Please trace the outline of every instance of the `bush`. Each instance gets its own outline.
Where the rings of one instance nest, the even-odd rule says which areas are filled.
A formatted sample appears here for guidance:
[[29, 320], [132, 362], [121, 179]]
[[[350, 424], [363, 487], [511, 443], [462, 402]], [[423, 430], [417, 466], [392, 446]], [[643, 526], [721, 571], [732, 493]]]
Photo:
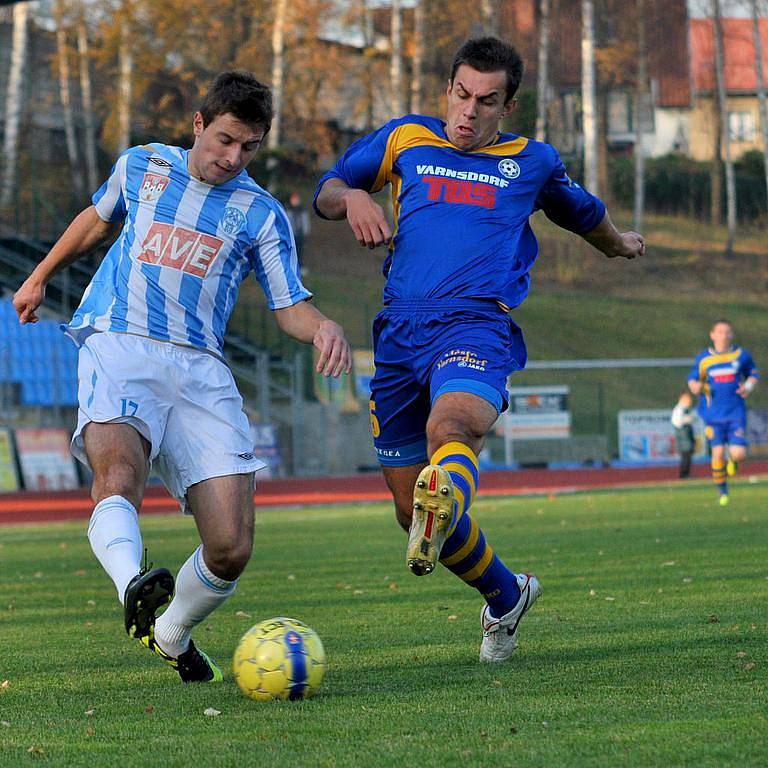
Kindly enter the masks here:
[[[648, 211], [664, 214], [683, 215], [705, 220], [709, 219], [711, 189], [709, 163], [698, 162], [686, 157], [674, 154], [646, 160], [646, 207]], [[736, 165], [736, 179], [737, 213], [740, 221], [756, 221], [766, 217], [766, 192], [762, 153], [753, 151], [746, 154]], [[634, 199], [634, 163], [632, 157], [614, 157], [608, 160], [614, 200], [631, 209]], [[725, 216], [725, 190], [723, 189], [722, 211]]]

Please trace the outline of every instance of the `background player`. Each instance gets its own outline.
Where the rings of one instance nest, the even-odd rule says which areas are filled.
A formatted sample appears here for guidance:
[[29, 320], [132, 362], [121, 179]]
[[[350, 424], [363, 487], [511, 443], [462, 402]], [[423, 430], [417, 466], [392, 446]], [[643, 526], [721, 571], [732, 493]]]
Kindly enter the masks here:
[[[415, 115], [398, 118], [353, 144], [319, 183], [314, 204], [321, 217], [347, 220], [360, 244], [372, 248], [386, 243], [384, 309], [373, 323], [376, 373], [371, 385], [371, 419], [375, 447], [395, 503], [398, 522], [409, 532], [406, 563], [417, 576], [431, 572], [438, 560], [483, 595], [481, 660], [504, 661], [515, 650], [517, 625], [539, 594], [540, 586], [533, 575], [511, 573], [487, 544], [483, 533], [468, 513], [479, 480], [477, 457], [488, 431], [507, 404], [506, 381], [510, 372], [524, 368], [527, 355], [522, 333], [507, 313], [526, 298], [538, 246], [527, 219], [539, 207], [558, 224], [582, 236], [608, 256], [632, 258], [643, 253], [643, 238], [632, 231], [621, 235], [613, 226], [602, 202], [569, 179], [554, 147], [508, 133], [499, 133], [500, 121], [513, 111], [524, 66], [515, 49], [496, 38], [484, 38], [467, 41], [455, 56], [448, 81], [446, 120]], [[382, 209], [370, 195], [391, 182], [395, 222], [391, 228]]]
[[[253, 477], [264, 464], [255, 458], [240, 394], [222, 356], [224, 331], [242, 280], [253, 270], [284, 333], [319, 348], [318, 371], [335, 376], [350, 369], [351, 353], [341, 328], [306, 302], [312, 296], [301, 283], [291, 231], [282, 206], [244, 172], [270, 128], [272, 113], [271, 91], [246, 72], [226, 72], [218, 76], [193, 119], [194, 145], [190, 151], [157, 143], [126, 150], [93, 198], [93, 205], [81, 212], [13, 297], [21, 323], [34, 322], [49, 280], [60, 269], [107, 240], [122, 224], [122, 230], [90, 284], [66, 331], [79, 345], [79, 420], [72, 442], [73, 453], [93, 470], [92, 498], [96, 505], [87, 531], [92, 549], [112, 580], [125, 607], [125, 629], [174, 667], [184, 681], [221, 681], [221, 670], [191, 642], [191, 630], [230, 596], [251, 555], [253, 534]], [[141, 569], [142, 541], [137, 519], [151, 462], [186, 511], [193, 513], [202, 543], [178, 571], [172, 603], [155, 623], [155, 611], [171, 599], [175, 580], [165, 568]]]
[[698, 411], [705, 424], [705, 434], [710, 444], [712, 477], [719, 491], [719, 501], [722, 506], [729, 504], [727, 477], [735, 475], [740, 461], [746, 457], [746, 399], [756, 386], [759, 374], [750, 353], [744, 349], [733, 345], [733, 331], [731, 323], [725, 319], [717, 319], [710, 331], [711, 347], [698, 354], [688, 376], [688, 385], [693, 395], [700, 395]]

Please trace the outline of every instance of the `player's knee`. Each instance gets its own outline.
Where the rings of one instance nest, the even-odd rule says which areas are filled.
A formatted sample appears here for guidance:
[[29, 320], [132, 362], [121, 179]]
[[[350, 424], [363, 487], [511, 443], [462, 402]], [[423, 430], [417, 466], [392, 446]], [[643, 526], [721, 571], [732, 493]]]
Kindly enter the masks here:
[[91, 494], [94, 504], [113, 495], [122, 496], [130, 500], [138, 508], [141, 502], [145, 480], [145, 471], [129, 462], [116, 462], [103, 469], [95, 469], [91, 489]]
[[206, 563], [210, 569], [217, 577], [229, 581], [233, 581], [241, 575], [250, 560], [252, 549], [252, 541], [234, 541], [230, 542], [220, 542], [213, 545], [206, 545], [204, 549]]
[[484, 434], [472, 425], [457, 418], [443, 418], [428, 422], [427, 428], [427, 438], [430, 452], [441, 446], [454, 441], [473, 446], [483, 439]]

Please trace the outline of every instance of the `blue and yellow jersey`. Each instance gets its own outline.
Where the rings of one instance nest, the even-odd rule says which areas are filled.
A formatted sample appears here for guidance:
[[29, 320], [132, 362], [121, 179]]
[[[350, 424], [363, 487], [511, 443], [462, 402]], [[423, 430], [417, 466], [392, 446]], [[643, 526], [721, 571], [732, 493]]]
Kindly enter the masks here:
[[712, 348], [702, 351], [696, 358], [687, 379], [703, 382], [702, 395], [699, 401], [698, 411], [704, 421], [708, 423], [737, 420], [743, 421], [746, 416], [746, 408], [744, 398], [737, 394], [737, 390], [742, 382], [750, 377], [759, 377], [759, 373], [749, 352], [745, 348], [733, 347], [730, 351], [719, 354]]
[[385, 277], [384, 304], [396, 299], [491, 298], [510, 308], [520, 305], [528, 293], [531, 269], [538, 254], [538, 245], [528, 219], [538, 208], [559, 225], [578, 234], [585, 234], [601, 223], [606, 210], [602, 202], [570, 179], [554, 147], [509, 133], [499, 133], [492, 144], [472, 151], [461, 151], [447, 139], [444, 122], [432, 117], [410, 115], [394, 120], [352, 144], [332, 169], [320, 179], [315, 197], [326, 180], [337, 177], [351, 187], [376, 192], [389, 183], [392, 187], [395, 233], [383, 270]]

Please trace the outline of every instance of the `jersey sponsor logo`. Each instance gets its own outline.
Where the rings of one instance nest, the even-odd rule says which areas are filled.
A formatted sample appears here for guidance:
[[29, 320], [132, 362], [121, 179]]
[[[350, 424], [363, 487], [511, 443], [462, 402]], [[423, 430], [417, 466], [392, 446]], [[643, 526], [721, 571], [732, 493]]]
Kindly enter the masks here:
[[233, 236], [239, 233], [244, 227], [246, 222], [246, 218], [243, 212], [237, 208], [231, 207], [226, 207], [220, 221], [220, 227], [228, 235]]
[[431, 176], [451, 178], [464, 181], [479, 182], [502, 188], [507, 188], [510, 182], [491, 174], [481, 173], [470, 171], [459, 171], [441, 166], [417, 164], [416, 169], [418, 174], [424, 176]]
[[171, 168], [172, 164], [168, 161], [164, 159], [159, 157], [154, 156], [149, 158], [149, 162], [154, 164], [160, 167], [167, 168]]
[[421, 181], [428, 185], [427, 199], [431, 201], [439, 201], [454, 204], [463, 204], [483, 207], [490, 209], [495, 208], [497, 189], [489, 184], [430, 176], [424, 176]]
[[198, 277], [204, 278], [217, 257], [224, 243], [220, 238], [166, 223], [153, 222], [141, 246], [138, 257], [140, 261], [176, 269]]
[[516, 179], [520, 174], [520, 168], [517, 162], [509, 158], [504, 158], [499, 162], [498, 167], [499, 170], [502, 175], [510, 179]]
[[144, 174], [142, 182], [139, 189], [139, 196], [142, 201], [149, 202], [154, 202], [160, 197], [167, 187], [169, 183], [169, 177], [162, 175], [149, 172]]
[[736, 375], [732, 372], [724, 371], [722, 372], [715, 372], [711, 374], [714, 382], [718, 384], [728, 383], [736, 381]]

